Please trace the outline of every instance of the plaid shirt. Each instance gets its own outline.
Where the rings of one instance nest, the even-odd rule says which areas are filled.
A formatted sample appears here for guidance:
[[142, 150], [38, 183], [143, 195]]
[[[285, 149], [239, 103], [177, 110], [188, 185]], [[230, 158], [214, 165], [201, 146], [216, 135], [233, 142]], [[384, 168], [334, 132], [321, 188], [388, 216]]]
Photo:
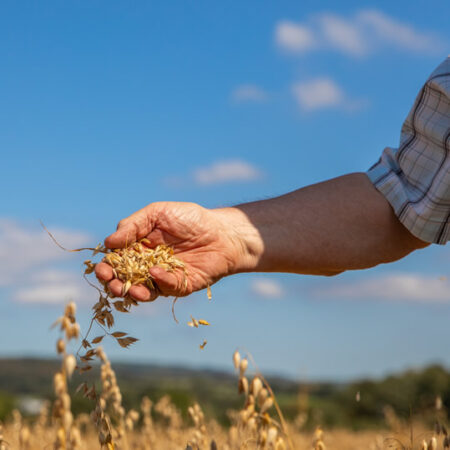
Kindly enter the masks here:
[[402, 224], [414, 235], [425, 242], [444, 244], [450, 240], [450, 55], [431, 75], [419, 93], [411, 110], [402, 127], [399, 148], [386, 148], [378, 162], [370, 168], [367, 174], [374, 185], [388, 200]]

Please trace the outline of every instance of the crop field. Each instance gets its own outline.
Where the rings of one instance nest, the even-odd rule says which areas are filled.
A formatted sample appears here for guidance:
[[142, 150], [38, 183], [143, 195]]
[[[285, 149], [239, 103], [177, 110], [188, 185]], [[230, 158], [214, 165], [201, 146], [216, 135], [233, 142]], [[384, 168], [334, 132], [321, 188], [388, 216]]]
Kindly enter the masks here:
[[[264, 448], [250, 433], [239, 433], [236, 429], [226, 430], [213, 423], [208, 423], [207, 430], [200, 443], [197, 439], [198, 430], [190, 424], [186, 424], [162, 426], [150, 426], [132, 430], [127, 430], [120, 443], [115, 444], [114, 448], [169, 450], [174, 449], [246, 449], [269, 448], [290, 448], [279, 445], [275, 447], [268, 442]], [[390, 439], [385, 443], [387, 432], [378, 432], [370, 431], [354, 433], [345, 430], [331, 431], [324, 434], [323, 440], [317, 441], [313, 433], [301, 433], [290, 427], [290, 436], [295, 449], [324, 449], [361, 450], [396, 449], [406, 449], [411, 448], [407, 443], [403, 445], [400, 440]], [[16, 421], [3, 427], [2, 436], [4, 440], [3, 448], [26, 449], [63, 448], [54, 446], [56, 432], [54, 428], [44, 423], [37, 423], [31, 426], [26, 426], [21, 423], [20, 417], [16, 417]], [[66, 448], [87, 450], [101, 448], [98, 442], [98, 436], [89, 424], [89, 417], [83, 416], [75, 420], [71, 442], [67, 443]], [[433, 443], [429, 446], [417, 444], [413, 448], [442, 449], [442, 446]]]
[[[147, 395], [139, 399], [139, 407], [126, 409], [114, 368], [102, 348], [84, 344], [88, 349], [82, 358], [84, 365], [78, 364], [76, 356], [66, 350], [69, 343], [80, 339], [80, 328], [76, 320], [76, 305], [70, 302], [56, 324], [61, 336], [55, 344], [61, 363], [60, 368], [53, 375], [53, 401], [43, 403], [39, 414], [34, 417], [23, 417], [18, 410], [13, 410], [0, 429], [0, 450], [15, 449], [125, 449], [271, 449], [275, 450], [290, 449], [337, 449], [347, 450], [416, 449], [425, 450], [450, 448], [450, 441], [446, 429], [447, 414], [441, 399], [437, 396], [434, 408], [434, 426], [426, 426], [424, 421], [417, 419], [407, 421], [399, 419], [392, 408], [385, 408], [384, 427], [368, 430], [352, 431], [338, 427], [327, 430], [319, 426], [312, 428], [305, 426], [308, 418], [305, 413], [299, 412], [293, 420], [285, 420], [275, 393], [262, 374], [251, 371], [252, 359], [236, 351], [231, 359], [236, 373], [236, 388], [241, 400], [241, 408], [224, 411], [229, 419], [229, 425], [225, 426], [204, 414], [201, 402], [193, 403], [183, 411], [174, 404], [169, 395], [163, 395], [155, 403]], [[99, 372], [99, 380], [84, 381], [77, 386], [73, 386], [74, 373], [90, 371], [92, 365]], [[72, 414], [72, 401], [81, 396], [89, 400], [90, 413]], [[100, 339], [93, 338], [94, 343]]]

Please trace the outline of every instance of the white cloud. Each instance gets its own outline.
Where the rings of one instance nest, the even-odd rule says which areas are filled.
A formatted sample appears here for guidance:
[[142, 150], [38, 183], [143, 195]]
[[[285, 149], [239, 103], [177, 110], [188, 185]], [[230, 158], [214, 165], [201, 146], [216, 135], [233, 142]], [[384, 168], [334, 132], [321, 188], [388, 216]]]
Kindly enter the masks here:
[[308, 112], [323, 109], [338, 108], [348, 111], [352, 111], [360, 109], [365, 106], [367, 102], [361, 99], [352, 99], [347, 96], [342, 89], [334, 80], [325, 77], [295, 83], [292, 87], [292, 92], [296, 101], [302, 110]]
[[80, 272], [65, 270], [47, 268], [42, 270], [34, 270], [29, 277], [25, 278], [18, 289], [15, 289], [12, 295], [13, 300], [23, 303], [46, 304], [65, 304], [70, 300], [74, 300], [78, 303], [89, 301], [95, 302], [97, 295], [93, 288], [83, 279]]
[[30, 275], [29, 280], [34, 283], [42, 284], [51, 283], [70, 283], [74, 281], [74, 276], [73, 272], [68, 271], [64, 270], [52, 269], [48, 268], [34, 272]]
[[13, 297], [14, 300], [24, 303], [45, 304], [64, 304], [72, 300], [79, 302], [82, 290], [80, 288], [77, 284], [67, 283], [44, 283], [22, 288], [16, 291]]
[[292, 88], [293, 93], [300, 107], [305, 110], [312, 110], [340, 106], [344, 101], [344, 94], [340, 87], [332, 80], [328, 78], [318, 78], [310, 81], [295, 83]]
[[[63, 304], [69, 300], [74, 300], [78, 302], [97, 297], [95, 293], [82, 277], [81, 268], [72, 272], [68, 270], [55, 269], [54, 264], [60, 264], [65, 259], [73, 258], [73, 253], [66, 252], [59, 248], [39, 225], [31, 227], [10, 219], [0, 218], [0, 287], [9, 288], [11, 300], [25, 303], [48, 304]], [[49, 230], [65, 248], [77, 248], [92, 244], [91, 238], [87, 233], [54, 227]]]
[[236, 159], [232, 160], [219, 161], [208, 167], [199, 168], [193, 172], [193, 177], [195, 182], [200, 185], [208, 185], [232, 182], [253, 181], [261, 178], [262, 172], [257, 168], [249, 163]]
[[298, 23], [283, 21], [275, 25], [275, 41], [280, 48], [291, 52], [302, 53], [306, 50], [319, 49], [325, 50], [333, 49], [349, 55], [358, 57], [367, 55], [381, 48], [389, 48], [394, 47], [398, 49], [421, 54], [437, 54], [443, 51], [445, 47], [445, 41], [434, 33], [416, 29], [411, 25], [395, 19], [377, 10], [363, 10], [348, 18], [329, 13], [323, 13], [312, 16], [306, 23]]
[[368, 51], [368, 45], [364, 36], [364, 30], [354, 21], [349, 21], [332, 14], [323, 14], [318, 17], [319, 28], [318, 32], [322, 35], [322, 40], [324, 44], [341, 51], [356, 56], [360, 56], [366, 54]]
[[314, 296], [331, 298], [354, 299], [365, 299], [398, 301], [433, 302], [450, 302], [450, 281], [446, 279], [418, 274], [398, 273], [383, 276], [373, 279], [369, 279], [347, 283], [339, 283], [335, 282], [331, 287], [316, 289], [312, 291]]
[[269, 298], [279, 298], [283, 296], [284, 292], [283, 288], [277, 281], [264, 278], [259, 278], [253, 280], [251, 284], [251, 291], [255, 294], [262, 297]]
[[236, 87], [233, 91], [231, 95], [233, 101], [237, 103], [252, 102], [257, 103], [261, 103], [267, 101], [269, 97], [268, 93], [261, 88], [255, 85], [247, 84]]
[[444, 49], [444, 43], [438, 36], [433, 33], [420, 31], [415, 29], [410, 25], [403, 23], [394, 19], [379, 11], [373, 10], [363, 10], [357, 16], [357, 20], [359, 24], [373, 34], [374, 41], [378, 40], [387, 44], [396, 46], [400, 49], [403, 49], [419, 53], [426, 53], [430, 52], [434, 54], [438, 53]]
[[313, 30], [306, 26], [296, 23], [288, 21], [283, 21], [276, 24], [275, 35], [275, 39], [280, 48], [292, 52], [303, 52], [312, 49], [317, 45]]
[[[15, 221], [8, 219], [0, 218], [0, 286], [6, 286], [15, 284], [18, 280], [23, 280], [23, 276], [29, 269], [37, 267], [41, 268], [43, 264], [59, 261], [69, 257], [70, 253], [64, 251], [58, 247], [54, 243], [47, 234], [40, 226], [32, 227], [27, 227]], [[86, 245], [90, 239], [86, 233], [58, 228], [51, 228], [50, 230], [58, 240], [67, 248], [75, 248]]]

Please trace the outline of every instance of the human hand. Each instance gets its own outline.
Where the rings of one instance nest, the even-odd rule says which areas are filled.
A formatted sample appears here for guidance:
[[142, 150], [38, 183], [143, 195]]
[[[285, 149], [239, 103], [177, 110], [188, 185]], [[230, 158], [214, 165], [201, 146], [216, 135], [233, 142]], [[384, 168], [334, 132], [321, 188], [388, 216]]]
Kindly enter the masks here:
[[[176, 256], [186, 265], [187, 277], [182, 271], [168, 272], [162, 268], [155, 266], [149, 270], [157, 288], [153, 291], [142, 285], [131, 286], [129, 295], [139, 301], [153, 301], [159, 295], [180, 297], [188, 295], [195, 291], [203, 289], [227, 275], [244, 270], [250, 257], [246, 243], [243, 237], [243, 227], [248, 227], [242, 213], [232, 208], [209, 210], [193, 203], [167, 202], [160, 202], [150, 204], [127, 218], [120, 221], [116, 232], [105, 239], [105, 247], [110, 248], [122, 248], [144, 238], [149, 239], [151, 248], [163, 244], [173, 247]], [[107, 282], [110, 292], [117, 297], [122, 296], [122, 282], [113, 276], [112, 267], [104, 262], [96, 265], [96, 275], [102, 282]]]

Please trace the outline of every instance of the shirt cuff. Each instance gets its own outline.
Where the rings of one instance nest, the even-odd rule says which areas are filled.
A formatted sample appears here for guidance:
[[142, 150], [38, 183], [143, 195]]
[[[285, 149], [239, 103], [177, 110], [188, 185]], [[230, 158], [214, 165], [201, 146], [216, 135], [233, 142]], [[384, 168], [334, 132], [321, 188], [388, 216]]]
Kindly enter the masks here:
[[416, 237], [425, 242], [445, 245], [450, 238], [450, 227], [443, 223], [441, 215], [433, 210], [433, 205], [428, 204], [424, 198], [420, 203], [413, 200], [421, 194], [416, 189], [407, 182], [402, 171], [397, 165], [395, 157], [395, 150], [388, 148], [383, 152], [382, 158], [366, 172], [366, 174], [374, 186], [386, 199], [390, 204], [400, 222]]

